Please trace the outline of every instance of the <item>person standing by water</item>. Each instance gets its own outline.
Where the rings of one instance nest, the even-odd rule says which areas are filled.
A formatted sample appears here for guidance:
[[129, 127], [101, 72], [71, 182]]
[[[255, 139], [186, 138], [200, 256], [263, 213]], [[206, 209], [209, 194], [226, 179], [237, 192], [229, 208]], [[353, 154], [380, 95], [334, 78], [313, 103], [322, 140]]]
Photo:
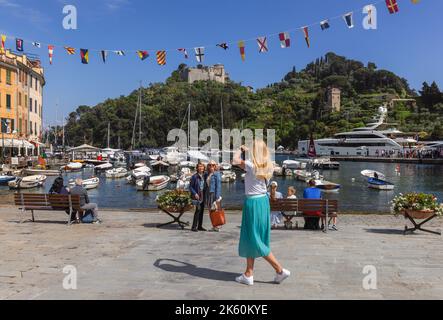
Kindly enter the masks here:
[[251, 160], [244, 160], [247, 158], [241, 155], [247, 153], [248, 149], [244, 146], [235, 153], [233, 164], [238, 166], [246, 171], [245, 182], [245, 193], [246, 197], [243, 208], [241, 231], [239, 246], [239, 255], [246, 259], [246, 272], [235, 279], [239, 283], [252, 286], [254, 283], [254, 267], [255, 259], [262, 257], [275, 269], [276, 273], [274, 280], [275, 283], [280, 284], [291, 275], [290, 271], [284, 269], [274, 256], [270, 248], [271, 221], [270, 216], [270, 202], [267, 192], [267, 185], [273, 174], [273, 165], [270, 157], [270, 153], [266, 143], [262, 140], [255, 140], [250, 154]]
[[[219, 171], [217, 171], [217, 164], [215, 161], [211, 160], [208, 164], [207, 168], [207, 172], [204, 176], [204, 183], [205, 181], [204, 190], [204, 197], [206, 205], [210, 211], [215, 210], [221, 210], [221, 203], [222, 197], [221, 190], [222, 186], [221, 181], [221, 175]], [[220, 232], [221, 226], [219, 227], [213, 227], [212, 231]]]
[[204, 199], [205, 183], [204, 178], [205, 168], [205, 164], [199, 163], [196, 168], [197, 172], [192, 176], [190, 184], [190, 190], [193, 202], [196, 206], [192, 228], [192, 231], [196, 232], [201, 231], [208, 231], [203, 228], [203, 222], [205, 202]]

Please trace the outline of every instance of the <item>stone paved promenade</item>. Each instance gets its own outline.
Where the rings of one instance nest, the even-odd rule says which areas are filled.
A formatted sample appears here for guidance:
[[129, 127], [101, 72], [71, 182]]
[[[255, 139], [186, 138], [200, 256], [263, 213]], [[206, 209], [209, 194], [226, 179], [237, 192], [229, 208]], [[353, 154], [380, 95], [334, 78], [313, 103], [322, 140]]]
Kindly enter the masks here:
[[[237, 256], [240, 216], [237, 212], [228, 215], [229, 224], [219, 233], [196, 233], [171, 227], [163, 229], [157, 229], [155, 224], [169, 220], [166, 215], [155, 212], [148, 213], [113, 211], [101, 211], [104, 225], [76, 225], [69, 227], [64, 224], [65, 216], [61, 213], [37, 213], [37, 223], [17, 224], [17, 210], [13, 208], [0, 208], [0, 299], [426, 299], [443, 297], [443, 242], [441, 236], [419, 233], [405, 237], [402, 233], [405, 223], [405, 219], [388, 216], [343, 216], [340, 220], [340, 231], [326, 234], [300, 230], [289, 231], [277, 230], [272, 232], [273, 252], [294, 275], [281, 286], [271, 283], [274, 273], [262, 259], [257, 262], [254, 288], [233, 283], [233, 278], [243, 271], [244, 261]], [[67, 265], [74, 265], [78, 271], [78, 290], [68, 291], [63, 289], [63, 268]], [[373, 265], [377, 268], [378, 290], [363, 290], [363, 267]], [[434, 228], [441, 229], [442, 219], [433, 223]]]

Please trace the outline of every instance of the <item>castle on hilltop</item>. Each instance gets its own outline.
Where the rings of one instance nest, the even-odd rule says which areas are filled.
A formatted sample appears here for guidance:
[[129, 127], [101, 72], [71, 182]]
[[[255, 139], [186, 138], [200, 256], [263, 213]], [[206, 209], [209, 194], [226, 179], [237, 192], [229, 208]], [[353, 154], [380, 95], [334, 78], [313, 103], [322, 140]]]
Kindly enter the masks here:
[[229, 80], [229, 76], [225, 70], [224, 65], [220, 64], [216, 64], [212, 66], [207, 66], [199, 65], [195, 68], [191, 67], [187, 67], [180, 72], [180, 75], [182, 79], [190, 84], [194, 83], [196, 81], [215, 81], [224, 84]]

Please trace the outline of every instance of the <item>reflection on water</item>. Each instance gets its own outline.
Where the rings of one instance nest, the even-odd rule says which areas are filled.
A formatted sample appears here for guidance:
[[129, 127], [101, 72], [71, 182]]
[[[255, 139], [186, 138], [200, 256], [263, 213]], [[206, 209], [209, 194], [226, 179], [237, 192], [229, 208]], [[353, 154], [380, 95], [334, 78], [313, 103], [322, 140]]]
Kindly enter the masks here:
[[[436, 195], [443, 202], [443, 166], [435, 165], [400, 164], [400, 176], [396, 172], [396, 164], [378, 163], [341, 162], [341, 167], [339, 171], [326, 171], [322, 173], [327, 180], [341, 184], [343, 188], [337, 193], [323, 194], [326, 199], [338, 199], [341, 211], [387, 212], [390, 207], [389, 203], [396, 194], [414, 191], [432, 193]], [[100, 207], [111, 208], [156, 208], [155, 199], [158, 193], [154, 192], [136, 192], [135, 186], [127, 184], [125, 179], [115, 180], [106, 179], [104, 175], [100, 175], [100, 184], [98, 189], [88, 191], [91, 201], [98, 203]], [[388, 181], [394, 183], [396, 187], [394, 191], [380, 191], [369, 189], [363, 177], [359, 173], [366, 169], [376, 170], [385, 173]], [[241, 207], [243, 201], [244, 185], [238, 173], [239, 178], [235, 183], [223, 184], [223, 198], [225, 207]], [[304, 183], [291, 178], [275, 177], [279, 185], [279, 189], [285, 196], [289, 185], [297, 188], [297, 196], [301, 198], [305, 187]], [[0, 187], [0, 203], [13, 203], [12, 192], [6, 187]], [[66, 184], [69, 180], [77, 177], [88, 178], [94, 174], [93, 170], [86, 168], [83, 172], [64, 175]], [[30, 190], [24, 192], [48, 192], [55, 177], [48, 177], [45, 188]], [[289, 157], [277, 157], [277, 162], [281, 162]]]

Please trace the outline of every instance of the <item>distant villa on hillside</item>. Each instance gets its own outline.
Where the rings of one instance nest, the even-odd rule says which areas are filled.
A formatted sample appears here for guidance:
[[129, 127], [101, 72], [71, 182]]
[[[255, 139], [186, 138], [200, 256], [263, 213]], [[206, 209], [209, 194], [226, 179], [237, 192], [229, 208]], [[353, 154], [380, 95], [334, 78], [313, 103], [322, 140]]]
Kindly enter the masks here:
[[199, 65], [195, 68], [191, 67], [187, 67], [180, 72], [182, 79], [186, 81], [190, 84], [194, 83], [196, 81], [206, 81], [210, 80], [225, 84], [228, 79], [229, 79], [229, 75], [225, 71], [224, 65], [220, 64], [216, 64], [212, 66], [207, 66]]

